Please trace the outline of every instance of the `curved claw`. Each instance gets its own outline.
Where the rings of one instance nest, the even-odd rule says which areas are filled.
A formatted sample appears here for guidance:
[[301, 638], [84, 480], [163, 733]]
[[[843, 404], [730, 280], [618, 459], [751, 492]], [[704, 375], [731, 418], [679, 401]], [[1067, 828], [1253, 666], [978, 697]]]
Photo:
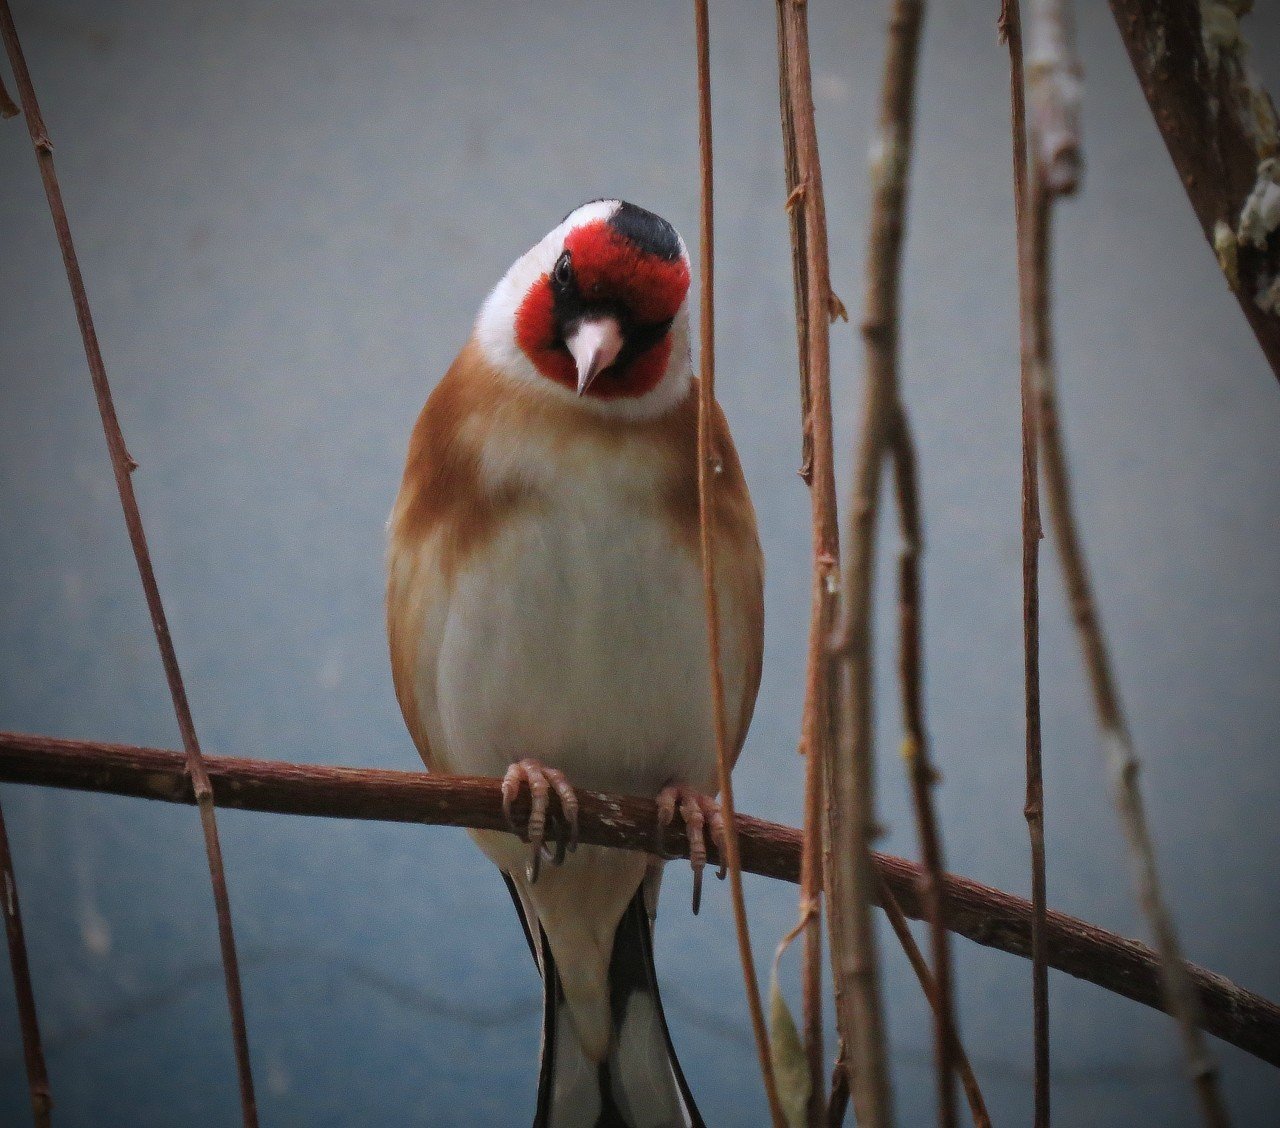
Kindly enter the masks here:
[[703, 873], [706, 863], [706, 849], [704, 833], [705, 817], [697, 796], [687, 792], [682, 797], [680, 805], [681, 814], [686, 826], [689, 843], [689, 858], [693, 873], [692, 909], [694, 916], [698, 914], [701, 902]]
[[725, 880], [728, 871], [727, 854], [725, 843], [725, 824], [723, 816], [718, 804], [713, 807], [710, 817], [710, 823], [712, 840], [716, 847], [719, 860], [719, 865], [716, 875], [718, 880]]
[[[532, 884], [536, 882], [540, 872], [542, 856], [546, 843], [549, 800], [552, 789], [557, 796], [567, 831], [567, 850], [576, 850], [578, 839], [578, 801], [564, 773], [532, 759], [524, 759], [511, 764], [504, 776], [501, 787], [503, 813], [514, 833], [526, 839], [530, 847], [530, 855], [526, 867], [526, 878]], [[523, 782], [528, 786], [530, 793], [530, 812], [524, 829], [520, 828], [512, 814], [512, 805]], [[547, 856], [555, 864], [562, 863], [566, 848], [565, 834], [557, 837], [554, 852], [547, 847]]]
[[692, 910], [696, 916], [700, 909], [703, 885], [703, 875], [707, 860], [706, 831], [709, 825], [712, 840], [717, 847], [721, 863], [718, 875], [722, 878], [726, 872], [724, 860], [724, 822], [715, 799], [678, 784], [670, 784], [657, 795], [657, 826], [655, 852], [661, 854], [665, 829], [672, 823], [677, 804], [686, 829], [689, 847], [689, 859], [693, 876]]

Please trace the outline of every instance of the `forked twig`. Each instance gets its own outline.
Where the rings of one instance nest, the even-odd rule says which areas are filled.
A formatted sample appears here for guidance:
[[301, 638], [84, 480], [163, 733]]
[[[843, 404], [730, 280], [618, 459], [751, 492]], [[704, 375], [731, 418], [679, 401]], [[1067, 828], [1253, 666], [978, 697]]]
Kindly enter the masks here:
[[50, 1128], [53, 1102], [43, 1050], [22, 922], [16, 879], [3, 813], [0, 808], [0, 881], [4, 882], [0, 895], [0, 911], [3, 915], [21, 1033], [24, 1060], [35, 1128]]
[[712, 465], [718, 454], [712, 450], [710, 431], [715, 397], [714, 342], [714, 198], [708, 14], [707, 0], [694, 0], [697, 52], [697, 82], [699, 111], [701, 304], [697, 460], [700, 544], [709, 656], [711, 695], [721, 808], [724, 820], [724, 851], [746, 994], [766, 1095], [775, 1128], [785, 1128], [785, 1119], [779, 1098], [751, 944], [742, 885], [742, 873], [726, 726], [723, 675], [721, 665], [718, 597], [715, 582], [713, 478]]
[[1034, 310], [1045, 300], [1036, 294], [1036, 274], [1031, 260], [1044, 235], [1034, 229], [1043, 222], [1043, 204], [1031, 196], [1041, 190], [1038, 180], [1029, 190], [1022, 33], [1019, 0], [1003, 0], [999, 26], [1009, 48], [1014, 192], [1018, 260], [1021, 426], [1022, 433], [1021, 496], [1025, 735], [1025, 794], [1024, 811], [1030, 842], [1032, 902], [1032, 973], [1034, 1072], [1034, 1123], [1037, 1128], [1049, 1128], [1050, 1112], [1049, 1013], [1045, 939], [1047, 903], [1039, 673], [1039, 542], [1041, 537], [1038, 485], [1038, 441], [1037, 404], [1033, 371], [1038, 329]]
[[1139, 781], [1139, 764], [1125, 717], [1075, 517], [1067, 459], [1059, 419], [1050, 305], [1052, 205], [1056, 198], [1074, 190], [1074, 181], [1062, 182], [1054, 161], [1065, 153], [1073, 155], [1068, 163], [1079, 169], [1081, 144], [1078, 116], [1080, 65], [1076, 57], [1071, 15], [1066, 0], [1033, 0], [1027, 38], [1039, 69], [1029, 69], [1028, 90], [1033, 107], [1031, 122], [1032, 176], [1037, 183], [1034, 205], [1044, 211], [1030, 225], [1037, 238], [1030, 263], [1035, 273], [1036, 331], [1034, 371], [1042, 452], [1041, 476], [1071, 613], [1078, 632], [1086, 673], [1090, 681], [1103, 749], [1111, 772], [1117, 810], [1126, 838], [1139, 901], [1160, 954], [1166, 1006], [1178, 1023], [1188, 1072], [1194, 1086], [1204, 1122], [1214, 1128], [1227, 1124], [1227, 1114], [1218, 1088], [1217, 1067], [1198, 1028], [1198, 1000], [1188, 978], [1177, 932], [1164, 900]]
[[204, 765], [181, 674], [154, 573], [148, 545], [130, 475], [137, 465], [127, 450], [116, 412], [54, 165], [51, 143], [47, 134], [7, 0], [0, 0], [0, 32], [11, 64], [64, 263], [127, 528], [173, 704], [200, 815], [214, 898], [238, 1074], [243, 1123], [249, 1128], [256, 1128], [257, 1117], [240, 978], [211, 784]]

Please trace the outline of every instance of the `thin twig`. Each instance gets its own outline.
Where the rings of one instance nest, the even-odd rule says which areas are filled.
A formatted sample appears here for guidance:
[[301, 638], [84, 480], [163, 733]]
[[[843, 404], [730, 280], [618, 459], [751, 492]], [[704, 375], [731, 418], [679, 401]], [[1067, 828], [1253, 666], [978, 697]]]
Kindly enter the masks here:
[[[1072, 615], [1079, 633], [1086, 671], [1092, 688], [1102, 743], [1112, 779], [1115, 802], [1126, 837], [1139, 901], [1150, 926], [1161, 961], [1167, 1010], [1175, 1017], [1180, 1028], [1188, 1074], [1194, 1085], [1205, 1123], [1216, 1126], [1229, 1123], [1217, 1085], [1217, 1065], [1199, 1033], [1196, 995], [1189, 981], [1177, 932], [1162, 892], [1139, 782], [1140, 767], [1124, 716], [1073, 511], [1067, 463], [1058, 421], [1055, 366], [1050, 352], [1038, 358], [1037, 379], [1043, 452], [1042, 473], [1048, 508]], [[1043, 347], [1052, 350], [1046, 337]]]
[[880, 904], [910, 963], [936, 1019], [941, 1022], [966, 1096], [975, 1128], [991, 1128], [991, 1122], [980, 1087], [957, 1031], [942, 1007], [939, 986], [909, 928], [904, 914], [888, 884], [881, 880], [879, 895]]
[[16, 878], [2, 809], [0, 809], [0, 880], [3, 886], [0, 908], [3, 914], [10, 962], [21, 1031], [24, 1061], [35, 1128], [50, 1128], [53, 1102], [43, 1050], [22, 922]]
[[[830, 398], [829, 321], [819, 313], [811, 326], [811, 308], [825, 309], [830, 298], [825, 223], [816, 137], [805, 153], [805, 171], [818, 170], [817, 180], [802, 178], [795, 123], [796, 81], [784, 13], [785, 0], [777, 5], [780, 110], [791, 244], [802, 412], [802, 477], [810, 490], [812, 533], [811, 609], [800, 747], [804, 760], [804, 834], [799, 917], [805, 924], [801, 971], [803, 1033], [810, 1078], [807, 1124], [819, 1128], [828, 1120], [825, 1095], [822, 960], [822, 903], [824, 880], [825, 777], [834, 748], [832, 665], [827, 646], [835, 615], [837, 593], [830, 589], [838, 567], [839, 545]], [[822, 243], [811, 253], [810, 241]], [[818, 255], [811, 269], [811, 254]]]
[[1048, 300], [1036, 294], [1037, 273], [1031, 258], [1045, 242], [1037, 229], [1044, 223], [1044, 196], [1038, 180], [1029, 192], [1022, 32], [1018, 0], [1004, 0], [999, 23], [1009, 48], [1015, 213], [1018, 257], [1022, 453], [1021, 462], [1021, 503], [1025, 720], [1025, 817], [1030, 841], [1032, 904], [1032, 959], [1034, 1074], [1034, 1123], [1037, 1128], [1049, 1128], [1050, 1113], [1049, 1015], [1045, 942], [1046, 878], [1039, 680], [1039, 595], [1038, 572], [1040, 529], [1038, 482], [1038, 425], [1033, 370], [1038, 328], [1034, 312]]
[[1072, 164], [1080, 165], [1080, 138], [1078, 118], [1080, 64], [1076, 58], [1071, 15], [1066, 0], [1032, 0], [1027, 38], [1042, 69], [1029, 71], [1029, 90], [1034, 108], [1031, 127], [1032, 175], [1039, 181], [1045, 215], [1032, 228], [1043, 244], [1036, 247], [1031, 262], [1037, 274], [1035, 281], [1037, 334], [1034, 370], [1042, 451], [1041, 474], [1066, 590], [1094, 700], [1103, 748], [1112, 774], [1115, 804], [1126, 836], [1138, 897], [1161, 956], [1167, 1010], [1178, 1022], [1188, 1071], [1206, 1124], [1218, 1128], [1229, 1123], [1218, 1087], [1216, 1064], [1198, 1029], [1198, 1002], [1186, 974], [1180, 942], [1162, 891], [1139, 782], [1139, 768], [1112, 666], [1075, 517], [1066, 454], [1059, 421], [1051, 314], [1048, 301], [1050, 291], [1052, 202], [1075, 187], [1060, 180], [1054, 158], [1073, 152]]
[[166, 677], [198, 805], [213, 890], [239, 1082], [242, 1116], [246, 1128], [256, 1128], [257, 1118], [241, 986], [212, 790], [205, 770], [181, 674], [154, 573], [148, 545], [130, 475], [137, 466], [127, 450], [116, 412], [54, 165], [52, 150], [7, 0], [0, 0], [0, 31], [11, 64], [64, 263], [125, 520]]
[[711, 695], [721, 808], [724, 821], [724, 850], [746, 994], [766, 1095], [775, 1128], [784, 1128], [786, 1121], [779, 1098], [751, 944], [744, 897], [726, 725], [723, 674], [721, 666], [719, 612], [715, 576], [713, 481], [713, 463], [720, 457], [713, 447], [710, 433], [715, 393], [714, 349], [714, 198], [708, 13], [707, 0], [694, 0], [697, 52], [701, 212], [700, 255], [702, 273], [698, 421], [697, 439], [700, 542], [710, 671]]
[[[776, 6], [779, 65], [779, 99], [787, 196], [784, 208], [787, 215], [791, 247], [795, 315], [800, 383], [802, 438], [800, 476], [811, 487], [813, 479], [813, 440], [809, 364], [808, 321], [808, 290], [807, 243], [802, 210], [798, 207], [802, 193], [796, 145], [792, 99], [790, 63], [786, 48], [785, 31], [782, 19], [782, 4]], [[819, 1054], [819, 1072], [822, 1066]]]
[[1110, 0], [1110, 5], [1132, 65], [1198, 221], [1276, 377], [1280, 379], [1280, 228], [1249, 232], [1245, 223], [1248, 201], [1258, 187], [1266, 188], [1265, 161], [1280, 152], [1275, 106], [1248, 59], [1248, 42], [1239, 17], [1252, 5], [1224, 0]]
[[[272, 813], [507, 830], [498, 781], [434, 776], [420, 773], [208, 756], [205, 762], [221, 807]], [[190, 804], [195, 800], [181, 752], [0, 731], [0, 782], [31, 784]], [[1048, 956], [1054, 968], [1157, 1010], [1164, 1010], [1158, 955], [1147, 945], [1053, 911], [1047, 917]], [[1202, 1001], [1202, 1029], [1280, 1068], [1280, 1006], [1213, 972], [1188, 964], [1188, 972]], [[1030, 953], [1030, 905], [1023, 899], [957, 875], [947, 875], [946, 888], [949, 929], [981, 945], [1024, 957]], [[578, 788], [582, 842], [640, 851], [651, 849], [656, 830], [656, 807], [652, 799], [603, 795]], [[739, 814], [740, 853], [743, 871], [792, 882], [800, 878], [801, 832]], [[898, 857], [876, 854], [877, 880], [883, 878], [908, 916], [921, 920], [925, 914], [919, 896], [920, 866]], [[663, 842], [668, 857], [688, 857], [688, 842], [681, 823], [671, 825]], [[514, 809], [518, 819], [526, 816], [528, 797], [523, 795]], [[709, 862], [719, 861], [712, 843]]]
[[914, 443], [902, 402], [897, 403], [891, 445], [903, 541], [899, 562], [899, 665], [904, 725], [903, 751], [911, 792], [922, 860], [922, 902], [928, 907], [930, 942], [937, 987], [937, 1001], [933, 1007], [935, 1052], [940, 1123], [949, 1127], [956, 1123], [952, 1039], [946, 1032], [957, 1027], [953, 997], [952, 968], [944, 892], [945, 869], [941, 833], [931, 791], [939, 778], [931, 759], [924, 720], [923, 700], [920, 554], [923, 541], [919, 510]]
[[1205, 1123], [1216, 1126], [1228, 1123], [1217, 1083], [1217, 1065], [1199, 1032], [1199, 1003], [1189, 979], [1177, 931], [1163, 895], [1139, 782], [1140, 768], [1121, 703], [1072, 506], [1069, 472], [1058, 420], [1055, 366], [1051, 355], [1046, 355], [1038, 367], [1043, 482], [1069, 603], [1080, 638], [1085, 667], [1092, 687], [1102, 745], [1111, 775], [1116, 806], [1126, 836], [1137, 893], [1161, 957], [1166, 1009], [1178, 1020], [1188, 1074], [1195, 1088]]
[[840, 1128], [844, 1123], [850, 1096], [850, 1073], [842, 1042], [841, 1050], [833, 1067], [832, 1074], [831, 1092], [825, 1122], [826, 1128]]
[[[922, 627], [920, 564], [923, 539], [916, 454], [908, 413], [902, 395], [899, 369], [902, 251], [906, 222], [906, 206], [914, 133], [914, 102], [924, 7], [918, 0], [894, 0], [891, 8], [877, 135], [873, 148], [873, 181], [864, 326], [868, 380], [868, 411], [878, 416], [873, 431], [886, 445], [878, 454], [865, 444], [860, 453], [869, 458], [891, 457], [902, 540], [899, 562], [899, 673], [904, 731], [903, 745], [923, 863], [922, 901], [928, 906], [937, 995], [933, 1011], [939, 1124], [949, 1128], [956, 1123], [952, 1038], [947, 1031], [955, 1029], [950, 948], [945, 919], [943, 850], [931, 791], [938, 777], [931, 762], [924, 716], [921, 631]], [[851, 590], [869, 601], [863, 613], [870, 622], [872, 589], [869, 582]], [[867, 468], [860, 465], [858, 475], [861, 482]]]
[[[806, 424], [811, 437], [811, 496], [813, 539], [813, 581], [802, 742], [808, 760], [806, 782], [806, 827], [811, 849], [815, 843], [819, 802], [824, 806], [821, 878], [826, 901], [837, 1032], [850, 1053], [851, 1083], [860, 1124], [886, 1124], [887, 1101], [872, 1095], [868, 1107], [883, 1110], [880, 1119], [866, 1120], [857, 1090], [874, 1084], [858, 1056], [882, 1060], [883, 1050], [878, 1011], [870, 1017], [870, 1046], [859, 1043], [854, 1034], [867, 1017], [866, 1004], [879, 1008], [873, 969], [869, 991], [865, 970], [875, 967], [874, 932], [870, 924], [868, 835], [856, 825], [858, 799], [854, 765], [835, 751], [840, 747], [838, 699], [844, 669], [829, 647], [838, 605], [839, 547], [831, 411], [829, 325], [832, 307], [824, 194], [814, 112], [806, 8], [788, 0], [777, 0], [784, 139], [795, 151], [794, 185], [788, 178], [790, 214], [797, 221], [804, 285], [797, 298], [797, 312], [805, 315], [803, 375], [808, 392]], [[821, 1017], [811, 994], [817, 973], [813, 961], [807, 965], [806, 1016], [809, 1061], [814, 1092], [822, 1092], [821, 1047], [812, 1030]], [[816, 1105], [810, 1104], [810, 1125], [817, 1120]], [[817, 883], [816, 865], [811, 863], [810, 879]]]

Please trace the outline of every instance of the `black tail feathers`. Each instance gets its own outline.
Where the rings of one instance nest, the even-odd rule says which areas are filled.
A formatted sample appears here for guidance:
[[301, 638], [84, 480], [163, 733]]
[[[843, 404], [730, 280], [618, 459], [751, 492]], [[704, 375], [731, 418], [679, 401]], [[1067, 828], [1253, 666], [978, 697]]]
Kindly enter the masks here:
[[[544, 971], [544, 1025], [538, 1096], [533, 1128], [705, 1128], [673, 1050], [658, 990], [653, 959], [652, 927], [640, 889], [618, 923], [609, 974], [614, 1036], [607, 1059], [598, 1065], [587, 1060], [576, 1038], [548, 942], [537, 922], [524, 921], [527, 938]], [[522, 910], [518, 894], [508, 878], [508, 885], [518, 910]]]

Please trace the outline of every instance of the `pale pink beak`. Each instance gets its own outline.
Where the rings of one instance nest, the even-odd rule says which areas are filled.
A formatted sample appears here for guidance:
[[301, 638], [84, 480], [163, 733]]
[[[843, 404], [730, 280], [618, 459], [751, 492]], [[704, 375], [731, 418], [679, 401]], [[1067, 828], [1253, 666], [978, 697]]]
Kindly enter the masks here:
[[599, 374], [616, 360], [623, 347], [622, 333], [617, 321], [612, 317], [605, 316], [582, 321], [566, 341], [566, 345], [575, 361], [578, 375], [577, 390], [579, 395], [584, 394]]

